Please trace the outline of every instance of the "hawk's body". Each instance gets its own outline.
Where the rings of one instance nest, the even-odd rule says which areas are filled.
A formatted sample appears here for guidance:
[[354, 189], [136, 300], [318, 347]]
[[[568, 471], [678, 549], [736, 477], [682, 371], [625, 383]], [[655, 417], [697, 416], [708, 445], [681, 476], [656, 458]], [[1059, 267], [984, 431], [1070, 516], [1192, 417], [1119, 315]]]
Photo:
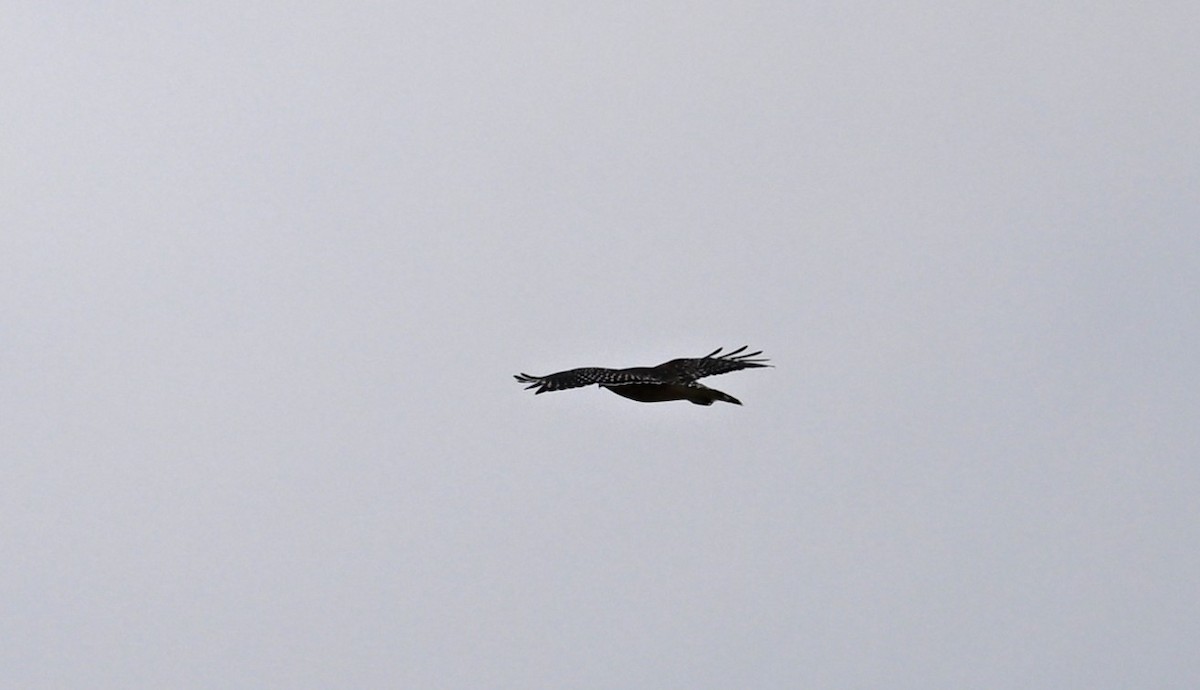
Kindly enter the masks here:
[[717, 400], [740, 405], [740, 401], [722, 392], [698, 383], [696, 379], [743, 369], [769, 366], [766, 359], [755, 359], [762, 351], [740, 354], [746, 345], [724, 355], [720, 355], [721, 348], [701, 358], [685, 358], [672, 360], [654, 367], [641, 367], [614, 369], [591, 367], [574, 369], [539, 377], [523, 374], [515, 376], [518, 381], [531, 384], [526, 389], [537, 388], [536, 394], [597, 384], [619, 395], [640, 402], [656, 402], [678, 400], [686, 400], [698, 405], [710, 405]]

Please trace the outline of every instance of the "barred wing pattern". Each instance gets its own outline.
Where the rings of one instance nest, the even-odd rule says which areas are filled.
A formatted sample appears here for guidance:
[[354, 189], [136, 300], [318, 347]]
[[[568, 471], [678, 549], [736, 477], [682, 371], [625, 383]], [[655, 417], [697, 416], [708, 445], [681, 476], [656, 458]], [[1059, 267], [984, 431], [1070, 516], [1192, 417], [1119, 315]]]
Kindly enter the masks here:
[[620, 369], [590, 367], [573, 369], [540, 377], [523, 373], [513, 377], [519, 382], [528, 384], [527, 389], [536, 389], [535, 394], [581, 387], [596, 384], [619, 395], [642, 402], [656, 402], [674, 400], [686, 400], [699, 405], [711, 405], [715, 400], [741, 405], [740, 401], [724, 393], [697, 383], [696, 379], [749, 368], [768, 367], [767, 359], [758, 357], [762, 351], [740, 354], [748, 348], [744, 346], [722, 355], [720, 348], [700, 358], [684, 358], [672, 360], [654, 367], [639, 367]]
[[[618, 385], [636, 383], [660, 383], [660, 379], [641, 374], [633, 373], [637, 370], [589, 367], [568, 370], [541, 377], [532, 376], [524, 373], [514, 376], [519, 382], [532, 384], [525, 389], [538, 388], [536, 394], [581, 387], [593, 384], [608, 385]], [[648, 368], [639, 371], [649, 372]]]
[[722, 374], [743, 369], [769, 366], [766, 358], [758, 358], [762, 351], [740, 354], [748, 348], [744, 346], [723, 355], [719, 354], [723, 348], [719, 348], [713, 352], [700, 358], [684, 359], [675, 359], [657, 366], [653, 370], [664, 380], [681, 382], [694, 381], [704, 377]]

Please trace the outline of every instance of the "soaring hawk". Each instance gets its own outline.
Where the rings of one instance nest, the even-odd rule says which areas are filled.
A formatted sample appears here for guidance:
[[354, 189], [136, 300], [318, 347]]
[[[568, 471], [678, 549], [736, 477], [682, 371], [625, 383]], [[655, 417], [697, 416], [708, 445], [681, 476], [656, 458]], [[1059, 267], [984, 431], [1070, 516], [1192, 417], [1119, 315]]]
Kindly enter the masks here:
[[522, 373], [514, 376], [517, 381], [530, 384], [526, 389], [537, 388], [536, 394], [580, 387], [596, 384], [621, 396], [640, 402], [656, 402], [678, 400], [687, 400], [694, 404], [708, 406], [717, 400], [740, 405], [740, 401], [726, 393], [704, 386], [696, 381], [700, 378], [744, 369], [770, 366], [765, 358], [756, 358], [762, 351], [741, 354], [747, 347], [742, 347], [720, 356], [722, 347], [703, 357], [675, 359], [655, 366], [614, 369], [591, 367], [573, 369], [539, 377]]

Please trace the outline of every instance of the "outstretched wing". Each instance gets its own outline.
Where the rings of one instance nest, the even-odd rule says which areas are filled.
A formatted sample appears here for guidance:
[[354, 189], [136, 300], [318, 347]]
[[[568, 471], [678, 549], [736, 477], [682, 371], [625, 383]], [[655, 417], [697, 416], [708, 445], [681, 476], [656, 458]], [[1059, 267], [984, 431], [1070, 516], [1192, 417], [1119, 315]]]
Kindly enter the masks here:
[[636, 383], [653, 383], [662, 382], [655, 378], [646, 376], [647, 369], [613, 369], [589, 367], [569, 370], [539, 377], [522, 373], [514, 376], [517, 381], [530, 384], [525, 389], [537, 388], [536, 394], [581, 387], [593, 384], [612, 386]]
[[758, 358], [762, 351], [741, 354], [748, 346], [743, 346], [723, 355], [720, 348], [700, 358], [690, 358], [676, 359], [659, 365], [652, 370], [664, 380], [680, 382], [690, 382], [701, 378], [749, 368], [769, 367], [767, 358]]

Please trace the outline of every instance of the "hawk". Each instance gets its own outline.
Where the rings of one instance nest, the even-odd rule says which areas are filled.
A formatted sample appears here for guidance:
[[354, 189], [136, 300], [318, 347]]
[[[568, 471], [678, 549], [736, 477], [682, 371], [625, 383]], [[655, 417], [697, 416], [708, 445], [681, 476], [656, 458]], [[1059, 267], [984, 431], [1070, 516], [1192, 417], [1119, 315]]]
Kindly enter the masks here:
[[594, 384], [627, 398], [641, 402], [653, 402], [685, 400], [697, 405], [709, 406], [717, 400], [740, 405], [740, 401], [725, 393], [700, 384], [697, 380], [704, 377], [750, 368], [768, 367], [766, 358], [756, 358], [762, 351], [740, 354], [748, 347], [742, 347], [722, 355], [720, 348], [700, 358], [679, 358], [651, 367], [639, 367], [620, 369], [589, 367], [573, 369], [543, 376], [533, 376], [523, 373], [513, 376], [518, 382], [531, 384], [525, 389], [537, 388], [536, 394], [581, 387]]

